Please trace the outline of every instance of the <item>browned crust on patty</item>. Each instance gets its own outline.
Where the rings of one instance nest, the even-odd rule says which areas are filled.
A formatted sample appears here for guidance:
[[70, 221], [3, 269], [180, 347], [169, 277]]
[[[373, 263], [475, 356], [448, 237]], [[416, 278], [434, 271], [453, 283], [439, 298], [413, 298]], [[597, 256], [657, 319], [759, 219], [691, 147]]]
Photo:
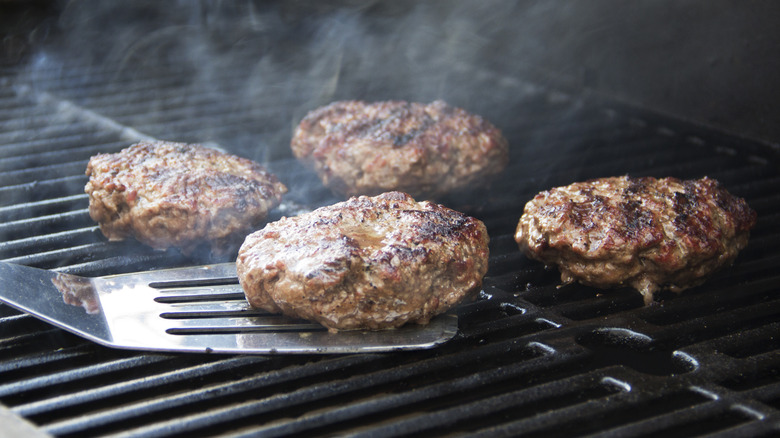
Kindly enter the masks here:
[[301, 215], [273, 222], [247, 237], [239, 252], [237, 267], [239, 279], [252, 306], [318, 322], [332, 330], [368, 329], [372, 330], [398, 327], [408, 322], [423, 324], [479, 291], [488, 266], [488, 235], [484, 225], [478, 220], [434, 203], [417, 202], [406, 193], [392, 192], [373, 197], [357, 197]]
[[316, 109], [305, 116], [295, 131], [291, 144], [294, 155], [314, 168], [325, 185], [343, 196], [372, 195], [394, 190], [406, 192], [417, 198], [435, 198], [459, 188], [485, 184], [495, 175], [503, 171], [508, 162], [508, 145], [498, 128], [482, 118], [438, 100], [429, 104], [389, 101], [369, 103], [360, 101], [341, 101]]
[[236, 249], [246, 235], [265, 220], [269, 211], [280, 203], [282, 194], [288, 190], [275, 176], [253, 161], [198, 145], [160, 141], [156, 142], [141, 142], [114, 154], [98, 154], [90, 159], [86, 170], [89, 180], [84, 189], [90, 198], [89, 213], [109, 240], [122, 240], [132, 236], [141, 242], [158, 249], [177, 247], [187, 254], [204, 244], [208, 245], [215, 254], [227, 253]]
[[700, 284], [714, 271], [731, 263], [748, 242], [750, 228], [755, 224], [756, 214], [743, 199], [732, 196], [717, 181], [707, 177], [697, 180], [634, 178], [625, 176], [598, 179], [555, 188], [540, 193], [526, 205], [517, 227], [515, 238], [521, 249], [530, 257], [559, 267], [563, 283], [575, 281], [601, 288], [632, 286], [644, 295], [646, 303], [650, 303], [654, 292], [663, 289], [678, 291]]

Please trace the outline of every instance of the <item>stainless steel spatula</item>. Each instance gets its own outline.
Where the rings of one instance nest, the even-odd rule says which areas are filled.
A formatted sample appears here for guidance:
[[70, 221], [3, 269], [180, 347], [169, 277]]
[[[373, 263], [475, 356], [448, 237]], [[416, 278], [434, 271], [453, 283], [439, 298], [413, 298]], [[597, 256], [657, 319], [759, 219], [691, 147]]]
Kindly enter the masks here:
[[0, 262], [0, 301], [61, 328], [106, 346], [128, 349], [181, 352], [248, 353], [357, 353], [431, 348], [452, 338], [457, 333], [457, 317], [453, 314], [440, 315], [425, 326], [411, 324], [398, 329], [382, 331], [346, 331], [331, 333], [319, 324], [283, 317], [249, 307], [237, 279], [235, 264], [220, 264], [98, 277], [83, 277]]

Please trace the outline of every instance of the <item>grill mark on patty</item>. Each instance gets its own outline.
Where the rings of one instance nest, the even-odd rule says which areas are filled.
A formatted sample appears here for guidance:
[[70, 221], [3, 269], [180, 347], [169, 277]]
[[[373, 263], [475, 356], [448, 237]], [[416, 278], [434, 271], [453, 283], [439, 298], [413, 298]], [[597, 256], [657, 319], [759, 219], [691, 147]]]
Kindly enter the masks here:
[[675, 192], [673, 196], [673, 209], [676, 214], [673, 220], [674, 225], [679, 231], [684, 232], [686, 231], [689, 225], [689, 217], [694, 208], [694, 203], [690, 196], [686, 193], [679, 192]]
[[608, 213], [609, 207], [606, 199], [603, 195], [594, 194], [592, 189], [588, 188], [584, 188], [578, 193], [586, 199], [576, 202], [572, 200], [567, 200], [568, 217], [572, 224], [587, 230], [595, 229], [594, 218], [603, 216]]
[[635, 237], [642, 233], [647, 229], [653, 227], [653, 217], [651, 213], [643, 209], [642, 203], [636, 200], [630, 200], [625, 202], [621, 206], [621, 210], [625, 213], [626, 235], [631, 237]]
[[343, 133], [343, 137], [364, 137], [382, 141], [389, 141], [395, 149], [406, 145], [426, 132], [435, 124], [435, 120], [427, 113], [418, 114], [413, 111], [410, 103], [405, 103], [400, 106], [392, 109], [389, 114], [367, 120], [362, 120], [355, 122], [353, 127], [347, 127]]
[[404, 211], [404, 215], [415, 216], [419, 217], [420, 222], [419, 231], [414, 237], [415, 243], [423, 243], [431, 241], [446, 241], [452, 238], [456, 235], [473, 233], [473, 220], [465, 215], [446, 215], [441, 211], [436, 209], [432, 210], [412, 210]]
[[392, 142], [394, 147], [401, 147], [405, 145], [415, 139], [419, 137], [429, 129], [429, 127], [433, 125], [433, 120], [425, 120], [421, 126], [403, 134], [392, 135]]

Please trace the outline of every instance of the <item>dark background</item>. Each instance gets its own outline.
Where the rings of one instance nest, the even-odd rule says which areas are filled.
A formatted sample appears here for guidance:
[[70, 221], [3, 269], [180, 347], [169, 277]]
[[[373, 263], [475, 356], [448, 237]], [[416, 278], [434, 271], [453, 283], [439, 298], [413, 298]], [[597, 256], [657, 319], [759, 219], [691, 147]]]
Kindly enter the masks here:
[[[265, 88], [290, 88], [290, 92], [308, 95], [294, 117], [299, 117], [313, 105], [341, 97], [375, 99], [396, 97], [422, 101], [437, 95], [443, 87], [469, 87], [449, 81], [447, 71], [465, 64], [554, 85], [605, 95], [775, 145], [780, 142], [777, 74], [780, 70], [780, 2], [762, 1], [566, 1], [317, 2], [313, 1], [262, 2], [104, 2], [92, 1], [0, 2], [3, 64], [41, 63], [40, 52], [61, 56], [60, 62], [93, 63], [125, 71], [152, 68], [174, 57], [189, 68], [193, 79], [208, 85], [209, 70], [231, 68], [233, 57], [244, 57], [249, 49], [257, 59], [247, 77], [247, 94], [251, 99], [261, 99]], [[409, 90], [408, 96], [385, 96], [372, 80], [379, 72], [386, 82], [389, 72]], [[336, 79], [351, 74], [351, 90]], [[469, 107], [468, 102], [454, 102]]]

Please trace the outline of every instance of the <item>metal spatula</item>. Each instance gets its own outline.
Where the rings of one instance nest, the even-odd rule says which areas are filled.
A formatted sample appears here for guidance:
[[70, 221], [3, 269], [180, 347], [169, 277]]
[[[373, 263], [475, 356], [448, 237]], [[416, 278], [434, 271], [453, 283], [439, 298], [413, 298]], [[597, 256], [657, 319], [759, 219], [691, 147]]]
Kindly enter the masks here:
[[279, 316], [249, 307], [238, 282], [234, 264], [220, 264], [89, 278], [0, 262], [0, 301], [61, 328], [106, 346], [128, 349], [183, 352], [244, 353], [357, 353], [431, 348], [452, 338], [457, 333], [457, 317], [453, 314], [442, 314], [424, 326], [408, 325], [398, 329], [382, 331], [344, 331], [332, 334], [319, 324]]

